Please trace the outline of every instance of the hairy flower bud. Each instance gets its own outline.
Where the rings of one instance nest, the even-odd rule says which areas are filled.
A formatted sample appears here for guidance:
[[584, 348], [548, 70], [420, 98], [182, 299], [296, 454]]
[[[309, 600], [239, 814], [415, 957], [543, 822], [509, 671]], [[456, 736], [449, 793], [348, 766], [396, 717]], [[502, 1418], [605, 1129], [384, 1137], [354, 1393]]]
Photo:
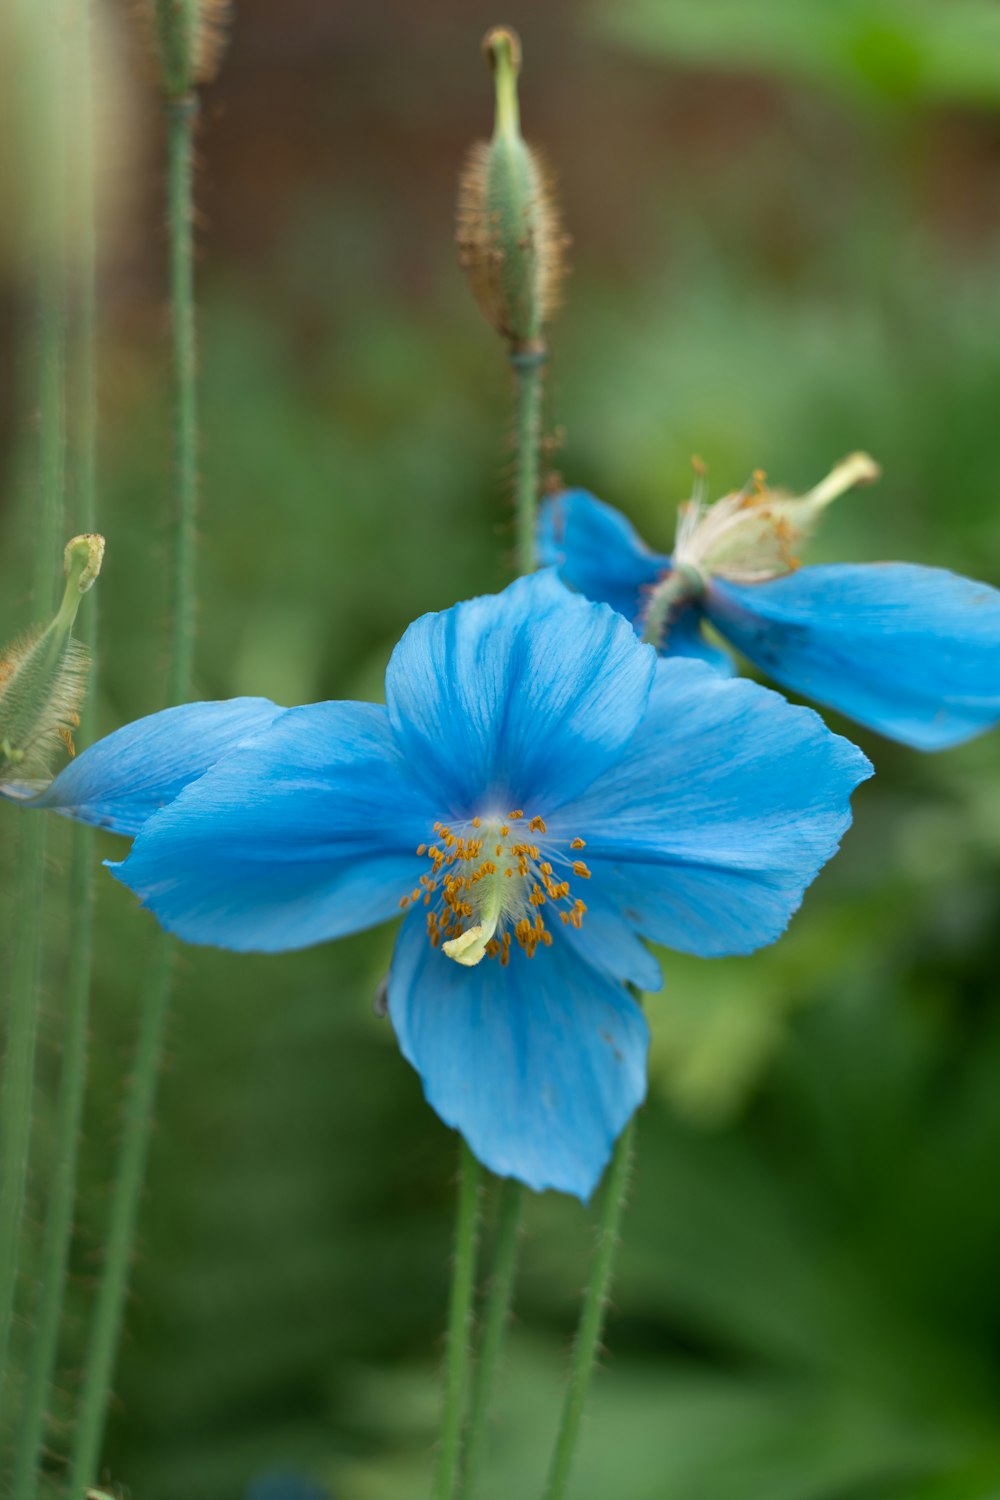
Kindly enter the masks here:
[[71, 632], [82, 597], [91, 588], [100, 572], [105, 544], [102, 536], [91, 534], [74, 538], [66, 547], [64, 557], [66, 584], [61, 607], [50, 624], [28, 632], [0, 652], [0, 781], [32, 782], [45, 777], [56, 753], [62, 748], [73, 754], [72, 732], [79, 725], [79, 713], [86, 692], [89, 661], [85, 648], [72, 638]]
[[549, 173], [536, 151], [525, 143], [520, 131], [517, 80], [521, 62], [521, 46], [516, 32], [499, 26], [488, 32], [482, 45], [495, 79], [495, 129], [491, 140], [473, 145], [460, 178], [457, 218], [459, 263], [466, 272], [475, 298], [491, 325], [510, 343], [513, 352], [531, 353], [543, 346], [543, 329], [559, 306], [561, 282], [565, 274], [565, 241]]

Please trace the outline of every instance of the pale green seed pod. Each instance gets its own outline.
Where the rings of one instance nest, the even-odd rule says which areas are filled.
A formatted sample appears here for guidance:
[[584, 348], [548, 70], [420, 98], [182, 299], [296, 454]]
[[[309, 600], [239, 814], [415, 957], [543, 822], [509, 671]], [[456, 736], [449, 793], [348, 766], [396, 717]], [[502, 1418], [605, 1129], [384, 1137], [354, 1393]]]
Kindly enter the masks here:
[[0, 652], [0, 781], [30, 783], [45, 779], [58, 752], [73, 752], [72, 732], [79, 726], [79, 714], [86, 694], [89, 666], [87, 650], [70, 635], [81, 600], [99, 575], [105, 549], [104, 537], [93, 534], [74, 538], [65, 549], [66, 586], [60, 610], [48, 626], [29, 631]]
[[488, 321], [509, 343], [513, 353], [544, 352], [544, 328], [559, 306], [566, 247], [550, 174], [536, 151], [525, 142], [520, 131], [517, 80], [522, 59], [518, 34], [500, 26], [487, 33], [482, 47], [493, 71], [495, 83], [495, 129], [491, 140], [473, 145], [460, 178], [457, 217], [458, 261], [468, 276], [474, 296]]

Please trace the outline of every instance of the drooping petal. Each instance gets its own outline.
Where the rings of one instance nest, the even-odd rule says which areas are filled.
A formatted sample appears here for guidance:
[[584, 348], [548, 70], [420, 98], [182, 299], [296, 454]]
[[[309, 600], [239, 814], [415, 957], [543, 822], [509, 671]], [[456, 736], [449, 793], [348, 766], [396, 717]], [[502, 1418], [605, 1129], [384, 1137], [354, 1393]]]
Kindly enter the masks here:
[[705, 956], [746, 953], [778, 938], [800, 903], [803, 892], [835, 849], [850, 822], [849, 794], [873, 769], [857, 747], [828, 731], [814, 711], [791, 706], [777, 694], [746, 680], [726, 679], [698, 661], [661, 659], [646, 719], [620, 763], [549, 824], [549, 837], [572, 832], [584, 839], [593, 889], [612, 901], [645, 936], [679, 950]]
[[584, 788], [618, 758], [642, 718], [655, 668], [655, 652], [637, 641], [629, 624], [613, 610], [570, 593], [549, 570], [517, 581], [500, 594], [473, 599], [438, 614], [426, 615], [409, 627], [393, 654], [386, 675], [386, 699], [390, 718], [406, 757], [449, 815], [465, 815], [493, 800], [501, 813], [517, 803], [548, 811]]
[[956, 745], [1000, 721], [1000, 592], [942, 569], [897, 563], [880, 564], [811, 566], [766, 583], [742, 586], [714, 580], [708, 593], [707, 608], [714, 625], [758, 667], [784, 686], [833, 708], [889, 737], [928, 751]]
[[648, 1035], [642, 1011], [625, 989], [589, 967], [561, 935], [531, 960], [515, 948], [508, 968], [490, 959], [469, 970], [452, 963], [429, 944], [421, 916], [415, 913], [403, 923], [390, 974], [389, 1009], [403, 1054], [421, 1075], [427, 1100], [447, 1124], [461, 1131], [476, 1156], [496, 1174], [514, 1177], [538, 1191], [551, 1187], [587, 1199], [596, 1185], [617, 1136], [644, 1097]]
[[703, 615], [699, 605], [693, 603], [680, 606], [667, 628], [660, 649], [664, 656], [691, 657], [704, 662], [725, 676], [732, 676], [735, 671], [735, 664], [731, 655], [708, 640], [703, 631]]
[[149, 817], [173, 800], [187, 784], [199, 778], [220, 759], [272, 723], [285, 710], [262, 698], [240, 698], [226, 701], [196, 703], [171, 708], [125, 725], [81, 753], [38, 795], [32, 788], [0, 787], [0, 794], [134, 838]]
[[671, 557], [651, 552], [625, 515], [583, 490], [569, 490], [546, 500], [540, 508], [537, 537], [541, 564], [558, 568], [561, 580], [590, 599], [607, 603], [631, 621], [639, 633], [645, 592], [671, 567]]
[[[671, 568], [671, 557], [650, 550], [623, 514], [584, 491], [572, 489], [545, 501], [540, 510], [538, 530], [539, 553], [543, 564], [556, 566], [564, 583], [593, 600], [606, 603], [630, 620], [640, 637], [650, 591]], [[730, 676], [734, 670], [730, 655], [708, 640], [702, 632], [702, 613], [695, 603], [678, 608], [660, 647], [662, 654], [697, 657]]]
[[381, 705], [345, 702], [318, 704], [286, 711], [264, 735], [222, 761], [146, 824], [127, 859], [112, 871], [144, 901], [165, 928], [189, 942], [246, 951], [279, 951], [304, 947], [376, 924], [399, 912], [400, 898], [412, 889], [428, 864], [415, 856], [417, 843], [429, 839], [436, 811], [412, 782]]

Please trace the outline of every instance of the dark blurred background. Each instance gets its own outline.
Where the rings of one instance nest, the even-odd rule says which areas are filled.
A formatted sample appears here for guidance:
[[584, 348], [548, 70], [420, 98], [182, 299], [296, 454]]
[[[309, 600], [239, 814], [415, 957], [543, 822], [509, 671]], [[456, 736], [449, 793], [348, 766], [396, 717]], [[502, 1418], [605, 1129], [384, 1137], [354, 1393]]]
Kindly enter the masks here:
[[[522, 31], [524, 128], [556, 167], [575, 263], [554, 342], [550, 403], [559, 471], [630, 513], [653, 544], [667, 548], [696, 452], [720, 494], [763, 466], [774, 482], [806, 489], [852, 448], [868, 448], [885, 466], [881, 484], [837, 502], [811, 559], [906, 558], [1000, 580], [1000, 6], [980, 0], [553, 0], [496, 11], [477, 0], [332, 4], [325, 0], [239, 0], [220, 77], [205, 93], [198, 182], [203, 422], [199, 694], [262, 693], [286, 704], [334, 696], [379, 697], [386, 655], [412, 617], [508, 579], [508, 373], [454, 266], [454, 181], [466, 147], [491, 127], [490, 83], [477, 49], [488, 24], [508, 20]], [[608, 1340], [575, 1485], [579, 1500], [989, 1500], [1000, 1495], [1000, 941], [1000, 784], [996, 736], [931, 759], [852, 730], [880, 771], [856, 798], [856, 826], [779, 945], [750, 959], [709, 963], [665, 954], [665, 991], [650, 1001], [653, 1073]], [[294, 956], [251, 958], [187, 950], [182, 957], [108, 1455], [109, 1475], [143, 1500], [235, 1500], [274, 1470], [306, 1473], [338, 1500], [409, 1500], [427, 1490], [450, 1248], [455, 1141], [431, 1113], [371, 1001], [393, 940], [387, 930]], [[123, 5], [107, 16], [125, 86], [100, 95], [118, 213], [101, 266], [101, 527], [110, 542], [100, 594], [102, 731], [161, 706], [166, 636], [169, 427], [162, 143], [157, 109]], [[494, 1458], [493, 1500], [539, 1490], [590, 1241], [589, 1216], [574, 1201], [534, 1198]], [[82, 1351], [151, 927], [123, 889], [102, 878], [87, 1137], [57, 1418], [68, 1418]], [[31, 620], [25, 565], [33, 491], [28, 278], [7, 271], [3, 296], [1, 616], [7, 635]], [[66, 840], [54, 829], [34, 1210], [41, 1211], [62, 1002]], [[0, 805], [6, 893], [16, 884], [16, 809]]]

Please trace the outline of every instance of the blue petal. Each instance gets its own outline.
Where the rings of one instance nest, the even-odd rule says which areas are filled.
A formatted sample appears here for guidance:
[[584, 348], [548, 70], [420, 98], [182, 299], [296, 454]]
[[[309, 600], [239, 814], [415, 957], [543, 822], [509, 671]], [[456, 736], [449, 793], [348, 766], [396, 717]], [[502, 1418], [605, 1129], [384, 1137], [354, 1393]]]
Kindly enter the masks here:
[[[567, 491], [545, 501], [540, 510], [538, 529], [539, 556], [544, 564], [557, 566], [562, 581], [592, 600], [607, 603], [630, 621], [641, 637], [648, 592], [672, 566], [671, 556], [651, 552], [624, 515], [582, 490]], [[730, 676], [734, 669], [730, 655], [704, 638], [700, 610], [692, 604], [677, 611], [662, 648], [663, 654], [697, 657]]]
[[166, 929], [190, 942], [247, 951], [278, 951], [299, 948], [365, 928], [393, 916], [428, 864], [414, 854], [417, 844], [434, 837], [430, 828], [437, 814], [413, 785], [382, 706], [348, 702], [319, 704], [286, 711], [265, 734], [221, 762], [147, 823], [125, 862], [112, 868], [117, 877], [140, 896]]
[[747, 953], [778, 938], [800, 903], [804, 890], [833, 853], [850, 822], [849, 794], [873, 769], [857, 747], [828, 731], [814, 711], [790, 706], [779, 695], [746, 680], [726, 679], [697, 661], [661, 660], [646, 720], [619, 764], [548, 825], [549, 837], [582, 835], [595, 891], [616, 902], [624, 917], [654, 941], [702, 956]]
[[546, 500], [540, 508], [538, 527], [539, 556], [543, 564], [557, 567], [564, 582], [592, 600], [608, 603], [632, 622], [641, 634], [640, 620], [647, 590], [672, 566], [670, 557], [651, 552], [624, 515], [582, 490], [570, 490]]
[[643, 716], [655, 668], [655, 652], [638, 642], [626, 621], [612, 610], [569, 593], [549, 570], [517, 581], [499, 595], [478, 598], [417, 620], [407, 631], [391, 657], [386, 678], [386, 699], [392, 724], [406, 755], [439, 802], [439, 816], [465, 816], [493, 805], [500, 814], [515, 806], [547, 812], [584, 788], [620, 755]]
[[704, 662], [725, 676], [734, 676], [735, 665], [729, 653], [709, 641], [703, 633], [703, 617], [699, 606], [690, 603], [678, 610], [671, 621], [660, 649], [664, 656], [692, 657]]
[[766, 583], [742, 587], [714, 580], [707, 605], [715, 626], [755, 664], [787, 688], [813, 698], [894, 739], [920, 749], [937, 750], [956, 745], [1000, 721], [1000, 591], [940, 569], [888, 562], [887, 564], [813, 566]]
[[218, 760], [265, 728], [285, 711], [264, 699], [241, 698], [232, 700], [190, 704], [165, 710], [124, 726], [77, 756], [39, 796], [21, 797], [16, 786], [3, 794], [130, 837], [136, 835], [150, 816], [172, 801], [186, 785], [202, 776]]
[[488, 959], [470, 970], [454, 963], [429, 945], [422, 917], [416, 913], [403, 923], [390, 974], [389, 1007], [402, 1052], [422, 1077], [427, 1100], [446, 1123], [461, 1131], [475, 1155], [496, 1174], [517, 1178], [538, 1191], [551, 1187], [587, 1199], [596, 1185], [618, 1135], [644, 1097], [648, 1035], [641, 1009], [625, 990], [590, 968], [560, 934], [531, 960], [515, 948], [508, 968]]

